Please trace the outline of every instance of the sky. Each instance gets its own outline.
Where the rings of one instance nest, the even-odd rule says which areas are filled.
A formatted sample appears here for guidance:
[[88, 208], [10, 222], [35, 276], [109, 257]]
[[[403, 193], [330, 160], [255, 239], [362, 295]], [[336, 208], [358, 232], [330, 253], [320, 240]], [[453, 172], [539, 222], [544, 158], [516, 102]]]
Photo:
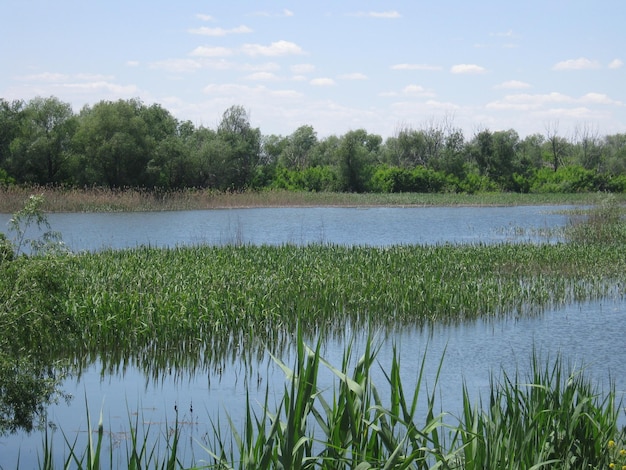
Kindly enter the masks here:
[[361, 128], [387, 139], [406, 127], [416, 129], [445, 124], [462, 129], [467, 138], [480, 131], [513, 129], [523, 136], [555, 130], [565, 138], [585, 130], [601, 135], [626, 133], [626, 0], [535, 0], [517, 1], [489, 0], [321, 1], [97, 0], [1, 0], [0, 5], [0, 98], [11, 100], [53, 96], [72, 105], [75, 111], [103, 100], [139, 98], [147, 105], [160, 104], [181, 121], [189, 120], [198, 126], [216, 128], [224, 111], [235, 104], [246, 108], [252, 125], [265, 134], [289, 135], [302, 125], [312, 125], [320, 138]]

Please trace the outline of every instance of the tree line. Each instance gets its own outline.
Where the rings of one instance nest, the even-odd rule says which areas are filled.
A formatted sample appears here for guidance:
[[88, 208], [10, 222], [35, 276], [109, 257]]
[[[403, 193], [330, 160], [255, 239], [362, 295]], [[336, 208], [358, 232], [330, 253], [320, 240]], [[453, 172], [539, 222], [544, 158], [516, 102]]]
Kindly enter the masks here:
[[469, 138], [448, 119], [430, 122], [418, 128], [403, 126], [391, 137], [384, 139], [363, 129], [352, 130], [342, 135], [319, 138], [311, 125], [300, 126], [290, 135], [265, 135], [251, 125], [247, 111], [240, 105], [228, 107], [215, 129], [179, 120], [159, 104], [146, 105], [139, 99], [98, 102], [75, 113], [69, 104], [54, 97], [38, 97], [28, 101], [0, 99], [0, 184], [133, 187], [173, 190], [191, 187], [233, 191], [268, 188], [316, 191], [371, 192], [459, 192], [498, 191], [533, 192], [626, 191], [626, 134], [600, 135], [589, 126], [582, 126], [569, 139], [560, 134], [556, 125], [546, 126], [545, 134], [535, 134], [522, 138], [514, 129], [498, 131], [479, 129]]

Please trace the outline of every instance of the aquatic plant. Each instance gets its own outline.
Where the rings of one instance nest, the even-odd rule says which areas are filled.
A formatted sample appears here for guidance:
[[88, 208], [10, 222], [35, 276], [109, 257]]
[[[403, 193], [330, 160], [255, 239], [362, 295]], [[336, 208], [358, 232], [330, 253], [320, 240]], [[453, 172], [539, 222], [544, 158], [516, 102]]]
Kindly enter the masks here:
[[561, 469], [608, 468], [611, 459], [606, 450], [607, 444], [617, 435], [623, 436], [623, 432], [618, 429], [617, 422], [621, 407], [617, 401], [614, 386], [608, 391], [600, 391], [585, 374], [583, 369], [578, 370], [564, 364], [559, 356], [553, 361], [543, 359], [533, 352], [528, 377], [520, 377], [517, 371], [512, 376], [502, 371], [500, 380], [492, 375], [489, 397], [477, 404], [472, 403], [467, 387], [463, 389], [463, 413], [457, 436], [461, 445], [459, 451], [461, 465], [465, 470], [500, 468], [515, 469], [524, 469], [544, 467]]
[[[626, 459], [623, 451], [624, 431], [617, 428], [617, 420], [621, 405], [616, 399], [615, 389], [597, 390], [583, 369], [566, 365], [560, 357], [550, 360], [533, 353], [529, 375], [522, 378], [519, 372], [494, 374], [487, 394], [473, 402], [466, 386], [457, 391], [463, 398], [463, 409], [460, 417], [437, 411], [438, 377], [445, 365], [442, 356], [434, 382], [427, 387], [424, 377], [425, 352], [411, 386], [405, 386], [406, 369], [402, 368], [395, 350], [390, 364], [379, 364], [376, 359], [378, 348], [372, 336], [366, 341], [363, 352], [356, 360], [351, 346], [346, 346], [341, 366], [336, 368], [321, 356], [319, 342], [313, 350], [305, 344], [302, 335], [297, 334], [296, 356], [291, 367], [276, 359], [285, 374], [285, 387], [272, 405], [268, 388], [263, 403], [253, 405], [248, 398], [244, 405], [244, 419], [238, 427], [226, 412], [227, 427], [218, 418], [213, 418], [213, 427], [202, 440], [203, 458], [186, 461], [180, 457], [178, 420], [171, 435], [162, 435], [159, 445], [151, 440], [150, 427], [141, 427], [138, 420], [132, 423], [126, 456], [113, 455], [112, 445], [108, 456], [103, 455], [105, 433], [100, 419], [95, 441], [90, 427], [88, 441], [80, 446], [66, 438], [64, 467], [75, 464], [79, 468], [97, 468], [105, 461], [111, 461], [111, 467], [198, 468], [228, 470], [261, 469], [422, 469], [523, 469], [556, 468], [560, 469], [613, 468]], [[43, 447], [45, 468], [55, 468], [51, 439], [47, 434]], [[318, 386], [319, 378], [329, 372], [335, 379], [330, 389]], [[380, 367], [384, 380], [381, 387], [374, 382], [375, 370]]]
[[613, 195], [607, 195], [599, 204], [588, 210], [586, 214], [582, 217], [573, 217], [565, 231], [565, 235], [571, 242], [587, 244], [607, 244], [611, 243], [620, 244], [626, 243], [626, 222], [624, 219], [624, 208]]

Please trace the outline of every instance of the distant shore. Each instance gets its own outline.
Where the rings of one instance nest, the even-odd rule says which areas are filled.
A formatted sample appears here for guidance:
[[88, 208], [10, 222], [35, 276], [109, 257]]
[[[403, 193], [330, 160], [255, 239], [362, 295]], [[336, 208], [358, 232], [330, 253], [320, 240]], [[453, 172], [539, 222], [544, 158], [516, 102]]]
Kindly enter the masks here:
[[[372, 193], [359, 194], [355, 193], [301, 192], [280, 190], [272, 191], [221, 192], [203, 189], [188, 189], [168, 192], [139, 189], [127, 189], [89, 188], [85, 189], [40, 187], [25, 187], [11, 186], [0, 189], [0, 213], [13, 213], [22, 208], [27, 198], [33, 194], [45, 195], [45, 212], [128, 212], [224, 209], [259, 207], [376, 207], [380, 206], [399, 207], [432, 206], [502, 206], [525, 205], [594, 205], [608, 196], [602, 193], [544, 194], [496, 193], [463, 194], [449, 193], [394, 193], [390, 194]], [[615, 198], [622, 203], [626, 203], [626, 194], [615, 194]]]

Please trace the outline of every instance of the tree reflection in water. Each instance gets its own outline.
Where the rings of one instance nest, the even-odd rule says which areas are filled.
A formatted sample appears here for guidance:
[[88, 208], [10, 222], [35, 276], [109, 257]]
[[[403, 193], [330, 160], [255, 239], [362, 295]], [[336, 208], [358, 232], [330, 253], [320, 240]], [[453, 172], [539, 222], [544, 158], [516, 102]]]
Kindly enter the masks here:
[[40, 429], [46, 424], [46, 413], [48, 406], [61, 400], [69, 401], [71, 397], [60, 389], [61, 382], [67, 377], [67, 368], [60, 363], [46, 364], [27, 358], [13, 358], [6, 356], [0, 356], [0, 434], [7, 434], [22, 431], [30, 432], [36, 429]]

